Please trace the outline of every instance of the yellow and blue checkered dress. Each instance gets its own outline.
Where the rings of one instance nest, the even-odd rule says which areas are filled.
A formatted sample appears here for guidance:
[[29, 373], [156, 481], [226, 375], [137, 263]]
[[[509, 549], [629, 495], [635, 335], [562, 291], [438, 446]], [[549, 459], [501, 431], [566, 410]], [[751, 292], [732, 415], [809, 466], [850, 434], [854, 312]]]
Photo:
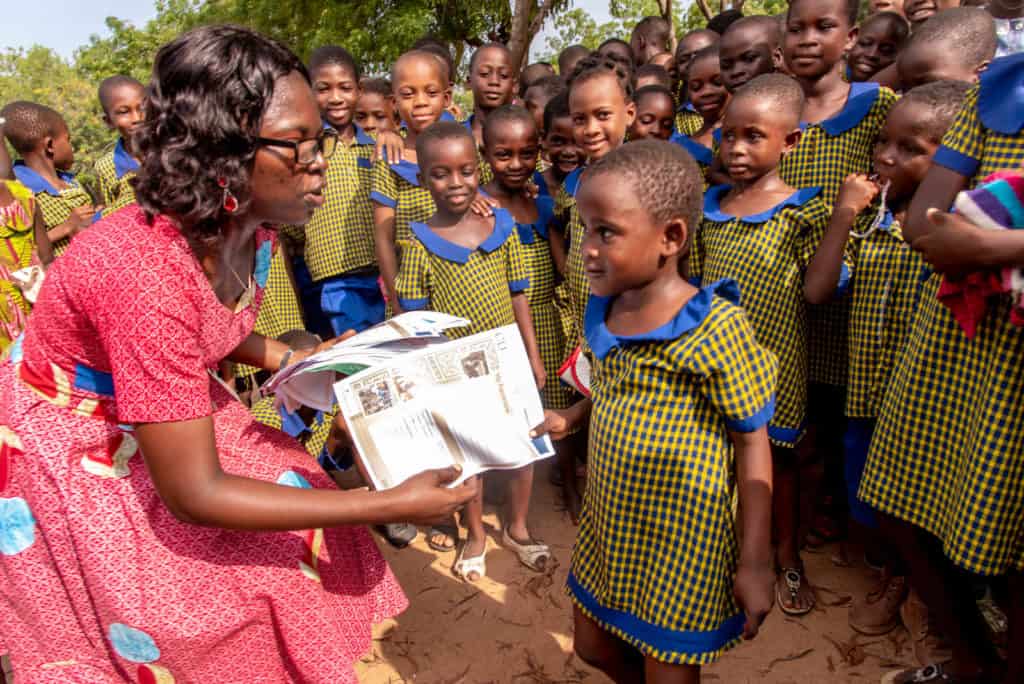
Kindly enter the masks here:
[[254, 403], [250, 410], [256, 420], [265, 425], [284, 432], [299, 441], [313, 458], [320, 458], [330, 434], [331, 426], [335, 412], [328, 414], [317, 411], [311, 425], [307, 425], [297, 413], [284, 415], [274, 406], [274, 397], [264, 397]]
[[[478, 145], [476, 152], [478, 161], [478, 185], [482, 186], [492, 181], [494, 177], [493, 172], [489, 164], [485, 159], [482, 150]], [[461, 122], [473, 135], [473, 121], [476, 114], [472, 114]], [[474, 146], [476, 144], [474, 137]]]
[[121, 208], [135, 202], [135, 194], [130, 182], [138, 168], [138, 162], [127, 152], [123, 139], [119, 139], [113, 149], [98, 159], [94, 166], [94, 172], [98, 180], [98, 187], [101, 201], [104, 205], [103, 216], [107, 216]]
[[713, 147], [709, 148], [695, 141], [689, 136], [676, 133], [671, 136], [670, 141], [678, 145], [688, 152], [696, 161], [704, 179], [704, 190], [709, 189], [709, 171], [718, 152], [720, 137], [720, 129], [716, 129], [713, 136]]
[[[793, 448], [804, 435], [807, 390], [806, 319], [803, 285], [804, 270], [827, 227], [831, 212], [820, 198], [818, 189], [806, 187], [769, 210], [752, 216], [738, 217], [723, 213], [719, 203], [729, 190], [729, 186], [717, 186], [706, 192], [703, 221], [693, 240], [690, 264], [690, 276], [706, 283], [728, 278], [737, 281], [742, 297], [741, 303], [756, 333], [758, 342], [777, 356], [779, 364], [779, 378], [775, 414], [768, 430], [772, 443], [785, 448]], [[842, 271], [848, 280], [848, 266]]]
[[735, 465], [729, 431], [753, 432], [771, 419], [777, 368], [775, 357], [758, 343], [743, 311], [735, 303], [740, 295], [734, 282], [724, 281], [703, 288], [666, 324], [644, 335], [617, 337], [604, 324], [612, 300], [593, 296], [587, 311], [586, 336], [594, 355], [587, 485], [567, 589], [575, 604], [600, 625], [650, 657], [669, 663], [706, 664], [738, 642], [745, 618], [733, 599], [733, 579], [738, 555], [733, 516]]
[[[254, 332], [267, 338], [275, 339], [289, 331], [305, 329], [301, 305], [285, 263], [285, 250], [279, 240], [271, 260], [263, 297], [254, 327]], [[256, 375], [260, 369], [239, 363], [235, 368], [235, 375], [240, 378], [248, 378]]]
[[527, 274], [530, 283], [527, 296], [540, 355], [544, 364], [547, 381], [541, 393], [544, 406], [548, 408], [567, 408], [571, 402], [571, 396], [567, 388], [558, 381], [560, 367], [565, 358], [566, 343], [559, 312], [555, 304], [555, 268], [548, 240], [548, 231], [553, 215], [554, 200], [548, 196], [539, 196], [536, 200], [538, 219], [532, 224], [516, 224]]
[[[797, 188], [818, 187], [822, 189], [822, 199], [829, 205], [833, 204], [841, 185], [851, 173], [871, 173], [874, 144], [890, 109], [897, 99], [895, 93], [874, 83], [852, 83], [845, 107], [830, 119], [812, 124], [802, 124], [803, 136], [794, 150], [781, 161], [778, 172], [785, 182]], [[838, 386], [845, 384], [848, 371], [847, 342], [849, 302], [843, 299], [832, 303], [808, 307], [809, 371], [811, 381]]]
[[[873, 507], [925, 529], [942, 541], [946, 555], [958, 565], [974, 573], [992, 575], [1024, 570], [1024, 459], [1020, 458], [1024, 435], [1024, 330], [1010, 323], [1011, 302], [1007, 295], [991, 299], [974, 338], [968, 340], [948, 309], [935, 297], [942, 277], [934, 273], [925, 284], [906, 348], [900, 358], [881, 411], [858, 496]], [[1019, 99], [1024, 80], [1024, 54], [996, 60], [968, 96], [933, 161], [970, 179], [972, 184], [999, 170], [1019, 168], [1024, 161], [1024, 103]]]
[[382, 205], [390, 207], [395, 210], [395, 241], [400, 253], [402, 248], [411, 238], [410, 224], [414, 222], [422, 223], [431, 217], [436, 211], [436, 207], [428, 189], [421, 186], [418, 179], [419, 165], [403, 159], [394, 165], [380, 159], [374, 166], [372, 175], [370, 199]]
[[675, 119], [675, 131], [679, 134], [688, 137], [692, 136], [699, 132], [704, 126], [704, 118], [694, 109], [690, 103], [687, 103], [678, 109]]
[[557, 288], [556, 300], [559, 307], [566, 343], [565, 358], [581, 343], [584, 315], [590, 294], [590, 286], [584, 268], [581, 247], [585, 232], [585, 227], [579, 213], [575, 199], [584, 167], [580, 167], [568, 175], [557, 193], [555, 200], [555, 213], [569, 218], [566, 230], [567, 253], [562, 283]]
[[373, 211], [369, 196], [373, 174], [372, 159], [375, 141], [357, 125], [354, 138], [348, 142], [340, 140], [334, 154], [329, 161], [326, 175], [325, 200], [305, 228], [304, 260], [314, 282], [375, 266]]
[[407, 310], [427, 309], [465, 318], [471, 321], [471, 325], [447, 331], [449, 337], [461, 337], [516, 323], [511, 299], [514, 294], [524, 293], [529, 286], [522, 249], [513, 217], [504, 209], [494, 209], [494, 231], [475, 249], [470, 249], [444, 239], [424, 223], [415, 222], [410, 226], [413, 237], [405, 248], [395, 286], [402, 306]]
[[[850, 285], [849, 362], [845, 415], [852, 418], [877, 418], [899, 354], [906, 344], [926, 267], [922, 258], [904, 241], [899, 224], [888, 211], [876, 230], [864, 238], [850, 237], [847, 249], [853, 273]], [[854, 226], [856, 232], [861, 235], [869, 229], [877, 214], [877, 204], [859, 215]]]
[[[73, 209], [80, 206], [93, 204], [93, 199], [84, 187], [80, 185], [72, 174], [58, 171], [58, 177], [69, 186], [62, 190], [57, 189], [21, 161], [16, 161], [13, 166], [15, 177], [33, 192], [47, 231], [67, 221]], [[70, 239], [65, 237], [52, 243], [54, 257], [62, 255], [68, 246]]]

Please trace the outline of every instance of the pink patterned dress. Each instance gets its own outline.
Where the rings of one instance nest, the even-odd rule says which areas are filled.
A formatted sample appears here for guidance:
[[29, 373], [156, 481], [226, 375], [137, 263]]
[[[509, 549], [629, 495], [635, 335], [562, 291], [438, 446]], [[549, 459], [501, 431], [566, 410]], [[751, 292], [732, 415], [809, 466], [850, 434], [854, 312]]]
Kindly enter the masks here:
[[104, 683], [109, 682], [355, 682], [352, 664], [370, 648], [370, 623], [398, 614], [407, 601], [366, 529], [356, 527], [277, 533], [237, 532], [178, 522], [158, 497], [129, 425], [212, 416], [221, 466], [228, 473], [300, 487], [331, 488], [333, 483], [295, 440], [259, 424], [209, 373], [253, 329], [273, 247], [273, 231], [260, 231], [254, 279], [259, 287], [253, 305], [234, 314], [219, 302], [185, 240], [166, 218], [150, 224], [135, 205], [112, 215], [83, 232], [50, 270], [25, 333], [0, 368], [0, 652], [9, 651], [18, 682]]

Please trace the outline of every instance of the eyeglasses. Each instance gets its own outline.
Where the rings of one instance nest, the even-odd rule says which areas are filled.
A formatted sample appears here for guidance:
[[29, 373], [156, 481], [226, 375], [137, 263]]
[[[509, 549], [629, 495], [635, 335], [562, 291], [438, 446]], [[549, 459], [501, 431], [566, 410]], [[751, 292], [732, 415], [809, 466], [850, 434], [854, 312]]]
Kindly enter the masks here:
[[334, 154], [338, 141], [338, 133], [332, 129], [324, 129], [317, 137], [304, 139], [296, 141], [259, 137], [255, 138], [256, 143], [262, 145], [293, 149], [294, 163], [298, 165], [308, 165], [314, 163], [320, 155], [325, 161]]

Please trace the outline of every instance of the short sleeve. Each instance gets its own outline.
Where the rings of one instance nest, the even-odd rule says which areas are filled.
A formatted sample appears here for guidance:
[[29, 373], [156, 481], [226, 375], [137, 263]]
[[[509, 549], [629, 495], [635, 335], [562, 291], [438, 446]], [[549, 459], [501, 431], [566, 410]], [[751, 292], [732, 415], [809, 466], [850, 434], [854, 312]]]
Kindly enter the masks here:
[[721, 315], [710, 317], [705, 325], [713, 326], [706, 341], [698, 349], [694, 359], [707, 375], [700, 388], [705, 397], [721, 414], [729, 430], [739, 432], [752, 432], [768, 424], [774, 413], [774, 396], [777, 382], [778, 362], [772, 353], [757, 343], [753, 330], [741, 309], [731, 304]]
[[370, 199], [374, 202], [394, 209], [398, 202], [398, 187], [397, 180], [388, 163], [384, 160], [378, 160], [374, 165], [372, 170]]
[[949, 169], [967, 178], [973, 177], [980, 165], [983, 154], [984, 129], [977, 112], [979, 86], [976, 85], [969, 90], [952, 125], [950, 126], [933, 158], [934, 163]]
[[146, 423], [188, 420], [210, 415], [212, 410], [208, 374], [201, 345], [203, 313], [201, 295], [191, 274], [182, 273], [165, 263], [139, 266], [121, 271], [123, 277], [110, 279], [95, 291], [92, 298], [93, 322], [99, 339], [108, 357], [112, 373], [119, 420], [128, 423]]
[[506, 274], [510, 292], [514, 294], [523, 292], [529, 288], [529, 280], [525, 262], [524, 250], [517, 230], [512, 230], [504, 246], [506, 258]]
[[416, 310], [428, 308], [430, 303], [429, 258], [427, 250], [417, 239], [412, 239], [403, 250], [399, 271], [396, 278], [396, 290], [401, 308], [408, 310]]

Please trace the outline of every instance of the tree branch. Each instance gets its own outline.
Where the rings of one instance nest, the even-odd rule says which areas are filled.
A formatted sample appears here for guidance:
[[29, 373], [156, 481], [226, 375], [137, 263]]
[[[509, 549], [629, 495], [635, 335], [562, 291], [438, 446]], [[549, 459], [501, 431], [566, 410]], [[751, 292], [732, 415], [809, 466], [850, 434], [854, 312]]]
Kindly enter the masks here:
[[697, 5], [701, 12], [704, 16], [706, 20], [710, 20], [714, 16], [708, 4], [707, 0], [696, 0]]

